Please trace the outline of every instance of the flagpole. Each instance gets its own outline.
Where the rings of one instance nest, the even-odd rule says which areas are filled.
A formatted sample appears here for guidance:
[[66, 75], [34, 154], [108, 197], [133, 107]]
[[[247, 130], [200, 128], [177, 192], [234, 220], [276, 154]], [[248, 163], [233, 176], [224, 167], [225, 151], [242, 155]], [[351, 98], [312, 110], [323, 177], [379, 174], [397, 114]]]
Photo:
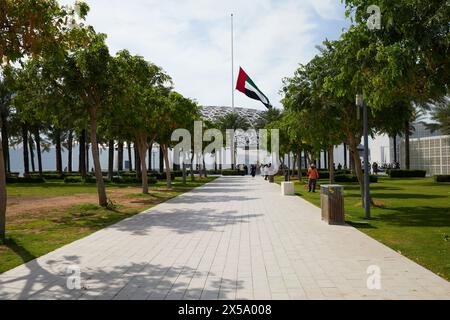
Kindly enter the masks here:
[[231, 13], [231, 77], [232, 103], [232, 111], [234, 112], [235, 105], [234, 104], [234, 54], [233, 27], [233, 13]]

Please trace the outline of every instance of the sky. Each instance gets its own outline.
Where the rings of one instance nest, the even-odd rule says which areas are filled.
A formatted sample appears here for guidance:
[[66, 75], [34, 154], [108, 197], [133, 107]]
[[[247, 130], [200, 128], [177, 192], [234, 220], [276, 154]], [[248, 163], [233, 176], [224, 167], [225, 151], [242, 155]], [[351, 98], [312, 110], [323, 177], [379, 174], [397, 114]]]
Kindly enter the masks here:
[[[162, 67], [174, 80], [174, 89], [185, 96], [195, 100], [201, 105], [212, 105], [231, 106], [232, 81], [231, 76], [231, 43], [230, 14], [234, 13], [234, 87], [240, 65], [275, 107], [281, 107], [279, 90], [282, 86], [282, 79], [293, 74], [299, 63], [307, 63], [317, 52], [316, 45], [320, 45], [324, 39], [337, 39], [344, 28], [348, 27], [349, 21], [345, 19], [344, 8], [340, 0], [230, 0], [224, 1], [210, 0], [87, 0], [90, 10], [86, 23], [94, 26], [95, 31], [108, 34], [107, 42], [112, 56], [121, 49], [126, 49]], [[240, 92], [235, 91], [235, 106], [260, 109], [266, 109], [260, 102], [250, 99]], [[60, 4], [74, 4], [69, 0], [60, 0]]]

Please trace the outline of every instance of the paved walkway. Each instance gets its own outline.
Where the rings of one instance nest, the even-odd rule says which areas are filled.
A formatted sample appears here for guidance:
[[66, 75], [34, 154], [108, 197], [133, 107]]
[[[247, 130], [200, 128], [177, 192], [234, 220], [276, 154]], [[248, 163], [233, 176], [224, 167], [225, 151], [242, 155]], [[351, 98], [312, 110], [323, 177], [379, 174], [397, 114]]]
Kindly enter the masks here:
[[[0, 299], [227, 299], [379, 299], [450, 298], [450, 283], [355, 229], [349, 226], [329, 226], [320, 220], [320, 209], [295, 196], [281, 197], [279, 185], [267, 183], [259, 177], [224, 177], [82, 239], [0, 275]], [[367, 290], [367, 268], [371, 265], [378, 265], [381, 271], [381, 290]], [[82, 289], [68, 290], [67, 285], [67, 266], [80, 266]]]

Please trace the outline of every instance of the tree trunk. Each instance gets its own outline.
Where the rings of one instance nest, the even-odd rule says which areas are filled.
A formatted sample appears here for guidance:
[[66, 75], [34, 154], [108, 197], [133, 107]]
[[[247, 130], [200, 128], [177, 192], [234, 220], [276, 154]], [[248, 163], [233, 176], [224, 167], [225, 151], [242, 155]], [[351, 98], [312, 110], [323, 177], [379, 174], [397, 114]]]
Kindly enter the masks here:
[[297, 157], [298, 159], [297, 165], [298, 175], [298, 179], [301, 183], [302, 179], [301, 164], [301, 154], [302, 152], [300, 148], [298, 151]]
[[182, 169], [182, 184], [185, 185], [186, 185], [186, 165], [184, 160], [183, 158]]
[[79, 139], [79, 172], [82, 177], [83, 180], [85, 180], [87, 175], [86, 156], [86, 129], [82, 129]]
[[36, 170], [34, 158], [34, 149], [32, 136], [30, 131], [30, 133], [28, 138], [29, 148], [30, 156], [30, 160], [31, 168], [32, 172], [36, 172]]
[[194, 152], [192, 152], [191, 155], [191, 160], [190, 158], [191, 162], [190, 160], [191, 166], [190, 171], [191, 181], [194, 181], [195, 180], [194, 173], [193, 161], [194, 157]]
[[135, 148], [137, 144], [137, 146], [140, 162], [142, 186], [142, 193], [144, 194], [148, 194], [148, 178], [147, 174], [146, 157], [148, 147], [147, 142], [147, 137], [139, 137], [136, 139]]
[[127, 144], [128, 158], [129, 166], [129, 170], [130, 172], [133, 171], [132, 158], [131, 146], [131, 142], [128, 141]]
[[172, 188], [171, 179], [171, 174], [169, 158], [169, 150], [167, 146], [167, 145], [162, 144], [163, 156], [164, 154], [165, 167], [167, 184], [167, 188]]
[[364, 189], [363, 176], [361, 162], [357, 148], [359, 140], [355, 138], [352, 134], [350, 134], [348, 140], [349, 138], [349, 147], [352, 158], [355, 171], [359, 184], [360, 188], [360, 192], [362, 203], [363, 205], [364, 201]]
[[94, 168], [98, 193], [99, 205], [103, 207], [107, 207], [107, 199], [105, 187], [103, 179], [101, 166], [100, 162], [98, 145], [97, 140], [97, 118], [96, 109], [92, 107], [90, 110], [90, 135], [92, 147], [92, 153], [94, 164]]
[[1, 117], [1, 125], [0, 123], [1, 129], [1, 135], [3, 154], [3, 158], [5, 170], [5, 172], [10, 172], [10, 166], [9, 145], [9, 141], [8, 126], [7, 117], [2, 112]]
[[141, 167], [141, 161], [138, 148], [139, 148], [138, 143], [135, 141], [133, 144], [134, 149], [135, 165], [136, 173], [136, 177], [137, 179], [141, 179], [142, 174]]
[[394, 135], [393, 138], [393, 146], [394, 150], [393, 148], [394, 156], [394, 163], [398, 162], [397, 161], [397, 135]]
[[61, 133], [60, 129], [55, 129], [55, 141], [56, 161], [56, 169], [59, 174], [62, 174], [62, 154], [61, 137]]
[[198, 169], [199, 177], [202, 178], [203, 176], [203, 174], [202, 163], [201, 163], [199, 154], [196, 154], [196, 161]]
[[405, 124], [405, 133], [404, 131], [405, 137], [405, 167], [408, 171], [410, 168], [410, 124], [408, 120]]
[[28, 142], [28, 132], [27, 128], [25, 124], [23, 124], [21, 130], [22, 128], [22, 134], [23, 154], [24, 174], [24, 176], [29, 176], [29, 161]]
[[108, 179], [111, 181], [113, 177], [114, 173], [114, 151], [115, 145], [114, 140], [109, 140], [108, 151]]
[[89, 143], [86, 143], [85, 147], [86, 151], [85, 153], [86, 157], [86, 171], [89, 172], [93, 170], [90, 170], [90, 165], [89, 152], [90, 146], [89, 148]]
[[147, 164], [148, 171], [151, 171], [152, 169], [152, 144], [150, 144], [148, 148], [148, 152], [147, 150], [148, 156], [148, 166]]
[[123, 171], [123, 159], [124, 147], [124, 143], [123, 141], [119, 141], [118, 144], [118, 170], [119, 172]]
[[7, 193], [6, 186], [6, 178], [5, 163], [3, 153], [3, 140], [1, 144], [0, 142], [0, 240], [5, 240], [6, 218]]
[[164, 172], [164, 153], [161, 145], [160, 144], [159, 151], [159, 171], [160, 173]]
[[348, 168], [347, 167], [347, 147], [346, 143], [343, 143], [344, 153], [344, 169]]
[[69, 130], [68, 138], [67, 142], [68, 156], [68, 162], [67, 164], [68, 172], [72, 172], [73, 170], [72, 166], [73, 150], [73, 130]]
[[205, 162], [205, 158], [203, 154], [202, 157], [202, 161], [204, 173], [204, 177], [207, 178], [207, 171]]
[[39, 128], [35, 128], [35, 132], [34, 134], [36, 146], [36, 150], [38, 163], [38, 170], [40, 175], [42, 176], [43, 172], [42, 161], [41, 142]]
[[328, 150], [328, 160], [329, 176], [330, 184], [333, 184], [334, 182], [334, 164], [333, 166], [334, 158], [334, 146], [330, 146]]
[[305, 171], [309, 170], [308, 169], [308, 153], [305, 149], [304, 154], [304, 159]]
[[219, 151], [219, 170], [222, 175], [223, 168], [223, 164], [224, 152], [222, 146]]

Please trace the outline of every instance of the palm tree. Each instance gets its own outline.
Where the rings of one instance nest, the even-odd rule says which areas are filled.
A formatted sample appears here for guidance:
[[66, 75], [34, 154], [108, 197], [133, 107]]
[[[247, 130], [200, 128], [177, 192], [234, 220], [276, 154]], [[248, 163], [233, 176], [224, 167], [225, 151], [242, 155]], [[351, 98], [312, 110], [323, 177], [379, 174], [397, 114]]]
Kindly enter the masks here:
[[426, 111], [430, 109], [428, 105], [422, 105], [418, 106], [418, 105], [411, 104], [412, 110], [410, 119], [405, 122], [404, 134], [405, 140], [405, 167], [408, 171], [410, 168], [410, 135], [414, 133], [415, 129], [415, 123], [423, 123], [423, 120], [426, 114]]
[[0, 78], [0, 117], [1, 137], [1, 141], [2, 145], [4, 162], [5, 166], [5, 171], [8, 172], [10, 171], [9, 143], [9, 134], [8, 136], [9, 131], [8, 126], [9, 128], [9, 120], [11, 104], [11, 100], [12, 94], [7, 88], [4, 81]]
[[265, 128], [268, 124], [280, 119], [281, 115], [281, 110], [279, 109], [273, 108], [269, 108], [269, 109], [262, 113], [262, 115], [260, 119], [256, 122], [255, 127], [255, 128], [260, 129]]
[[446, 135], [450, 135], [450, 97], [445, 97], [440, 100], [436, 101], [434, 104], [430, 105], [431, 111], [431, 119], [435, 122], [431, 123], [422, 123], [432, 132], [439, 130]]

